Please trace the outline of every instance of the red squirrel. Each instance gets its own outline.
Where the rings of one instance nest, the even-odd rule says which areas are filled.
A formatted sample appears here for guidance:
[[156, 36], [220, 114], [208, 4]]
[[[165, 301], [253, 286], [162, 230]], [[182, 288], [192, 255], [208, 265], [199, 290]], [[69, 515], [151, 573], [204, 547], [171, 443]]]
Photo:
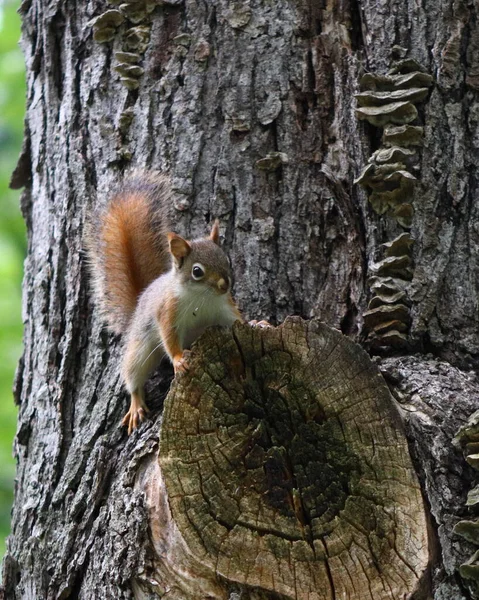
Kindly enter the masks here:
[[219, 222], [215, 221], [208, 237], [188, 241], [173, 233], [169, 233], [167, 215], [172, 193], [167, 177], [153, 173], [136, 173], [126, 179], [120, 191], [113, 195], [106, 207], [91, 218], [87, 228], [86, 243], [96, 302], [99, 306], [110, 330], [124, 335], [124, 349], [121, 372], [126, 387], [131, 396], [130, 407], [122, 422], [128, 429], [128, 435], [144, 420], [148, 411], [144, 397], [144, 383], [165, 354], [171, 359], [176, 374], [186, 368], [182, 352], [191, 345], [207, 327], [214, 325], [230, 326], [242, 317], [231, 295], [232, 274], [228, 258], [219, 245]]

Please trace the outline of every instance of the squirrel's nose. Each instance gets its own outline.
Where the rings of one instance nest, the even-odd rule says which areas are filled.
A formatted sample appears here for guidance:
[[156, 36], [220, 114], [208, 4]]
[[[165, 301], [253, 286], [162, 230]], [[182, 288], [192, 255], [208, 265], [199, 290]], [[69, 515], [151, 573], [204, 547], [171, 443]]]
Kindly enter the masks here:
[[228, 288], [228, 281], [223, 278], [220, 278], [217, 283], [217, 286], [221, 293], [223, 293], [227, 292]]

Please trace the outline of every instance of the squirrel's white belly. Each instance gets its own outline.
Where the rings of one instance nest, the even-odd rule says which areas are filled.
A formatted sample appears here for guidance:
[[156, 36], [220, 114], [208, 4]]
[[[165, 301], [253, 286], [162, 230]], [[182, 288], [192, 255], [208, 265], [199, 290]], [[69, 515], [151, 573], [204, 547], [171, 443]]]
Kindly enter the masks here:
[[235, 313], [233, 307], [228, 300], [228, 294], [217, 294], [214, 290], [205, 290], [203, 289], [198, 292], [189, 290], [187, 294], [181, 294], [178, 299], [177, 315], [175, 321], [180, 343], [183, 348], [189, 348], [194, 341], [204, 332], [206, 328], [216, 325], [221, 326], [231, 326], [237, 318]]

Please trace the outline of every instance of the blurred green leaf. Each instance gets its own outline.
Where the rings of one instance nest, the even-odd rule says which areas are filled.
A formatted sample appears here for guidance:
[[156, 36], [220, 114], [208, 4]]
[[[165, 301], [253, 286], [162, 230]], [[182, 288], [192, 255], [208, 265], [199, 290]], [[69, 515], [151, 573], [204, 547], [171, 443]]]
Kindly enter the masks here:
[[21, 339], [22, 334], [21, 315], [21, 290], [22, 264], [26, 249], [24, 224], [19, 209], [19, 192], [10, 190], [8, 186], [11, 174], [16, 164], [22, 143], [25, 94], [24, 60], [18, 44], [20, 36], [20, 19], [17, 12], [20, 2], [4, 1], [0, 5], [0, 214], [0, 406], [0, 558], [5, 552], [5, 537], [9, 534], [15, 465], [12, 455], [12, 445], [16, 424], [16, 408], [13, 401], [12, 386], [14, 371], [22, 350]]

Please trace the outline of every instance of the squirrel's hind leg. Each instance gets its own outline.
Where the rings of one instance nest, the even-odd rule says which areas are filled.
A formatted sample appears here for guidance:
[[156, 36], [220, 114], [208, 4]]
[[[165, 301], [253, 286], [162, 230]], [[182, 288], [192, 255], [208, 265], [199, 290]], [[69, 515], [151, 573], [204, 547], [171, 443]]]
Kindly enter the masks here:
[[128, 426], [128, 435], [130, 435], [134, 429], [136, 429], [142, 421], [144, 421], [149, 410], [145, 404], [143, 390], [131, 393], [130, 408], [122, 420], [122, 426]]
[[146, 405], [144, 397], [144, 385], [151, 372], [157, 367], [165, 353], [160, 339], [148, 339], [150, 340], [130, 338], [127, 342], [123, 360], [122, 373], [125, 385], [131, 396], [130, 407], [122, 421], [122, 425], [127, 426], [129, 436], [138, 425], [145, 420], [146, 415], [149, 411]]

